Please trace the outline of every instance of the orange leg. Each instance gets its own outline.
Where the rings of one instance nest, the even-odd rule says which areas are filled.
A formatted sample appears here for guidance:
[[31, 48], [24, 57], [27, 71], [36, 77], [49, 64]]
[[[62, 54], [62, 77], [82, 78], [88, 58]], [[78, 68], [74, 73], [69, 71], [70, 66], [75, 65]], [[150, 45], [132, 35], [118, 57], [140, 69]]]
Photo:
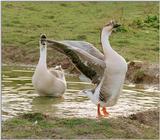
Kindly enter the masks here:
[[100, 108], [100, 104], [98, 102], [97, 109], [97, 118], [99, 118], [103, 116], [101, 113]]
[[109, 114], [106, 109], [106, 107], [103, 107], [102, 110], [105, 117], [107, 117]]

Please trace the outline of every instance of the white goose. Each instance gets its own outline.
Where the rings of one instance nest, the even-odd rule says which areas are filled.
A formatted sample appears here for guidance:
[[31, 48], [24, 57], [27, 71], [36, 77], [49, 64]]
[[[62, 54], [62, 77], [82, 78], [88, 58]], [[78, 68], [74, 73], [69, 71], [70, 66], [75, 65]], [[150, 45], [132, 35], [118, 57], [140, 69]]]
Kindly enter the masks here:
[[[85, 75], [92, 80], [92, 82], [97, 84], [97, 87], [95, 89], [83, 90], [82, 92], [86, 93], [93, 103], [97, 105], [98, 109], [97, 113], [99, 118], [101, 115], [108, 116], [108, 112], [106, 111], [106, 107], [113, 106], [117, 101], [120, 95], [123, 85], [125, 78], [125, 77], [127, 70], [127, 64], [124, 58], [111, 48], [109, 41], [109, 37], [113, 29], [119, 26], [119, 25], [112, 21], [110, 23], [103, 27], [101, 35], [101, 41], [103, 49], [104, 54], [103, 54], [91, 44], [87, 42], [81, 41], [61, 41], [49, 40], [47, 39], [48, 46], [49, 46], [63, 53], [69, 57], [72, 61], [75, 66]], [[103, 114], [101, 114], [100, 107], [102, 107]]]
[[[86, 93], [93, 103], [97, 105], [98, 109], [97, 113], [99, 117], [105, 115], [103, 116], [108, 116], [109, 113], [106, 110], [106, 105], [107, 107], [115, 105], [119, 97], [122, 90], [125, 77], [127, 70], [127, 64], [124, 58], [120, 55], [114, 50], [112, 48], [109, 42], [109, 36], [110, 36], [113, 29], [120, 26], [112, 21], [110, 23], [103, 27], [101, 34], [101, 41], [103, 49], [104, 55], [104, 60], [106, 67], [104, 71], [103, 77], [98, 85], [95, 89], [96, 90], [85, 90], [82, 92]], [[100, 107], [102, 107], [103, 114], [101, 114]]]
[[32, 83], [35, 88], [41, 96], [53, 96], [58, 97], [63, 95], [66, 89], [66, 82], [63, 69], [62, 70], [61, 66], [57, 66], [54, 68], [48, 69], [47, 66], [46, 62], [47, 56], [47, 42], [45, 41], [46, 37], [47, 36], [43, 35], [41, 36], [40, 47], [40, 56], [38, 64], [37, 63], [36, 69], [32, 78]]

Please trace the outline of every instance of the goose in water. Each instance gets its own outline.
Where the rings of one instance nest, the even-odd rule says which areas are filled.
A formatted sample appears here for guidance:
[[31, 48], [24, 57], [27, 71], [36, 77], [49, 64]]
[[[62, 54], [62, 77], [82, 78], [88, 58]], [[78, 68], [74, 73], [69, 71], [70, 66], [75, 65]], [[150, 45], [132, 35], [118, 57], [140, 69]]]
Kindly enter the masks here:
[[32, 79], [32, 83], [35, 88], [41, 96], [50, 96], [59, 97], [63, 95], [66, 89], [66, 82], [63, 69], [62, 70], [61, 66], [56, 66], [55, 68], [51, 68], [49, 69], [48, 70], [46, 62], [47, 56], [47, 43], [45, 41], [46, 37], [45, 35], [41, 35], [40, 46], [40, 56], [38, 64], [37, 63], [36, 69], [33, 75]]
[[[103, 50], [103, 54], [91, 44], [87, 42], [79, 41], [61, 41], [49, 40], [47, 39], [48, 46], [49, 46], [63, 53], [69, 57], [72, 61], [75, 66], [85, 75], [92, 80], [92, 82], [97, 84], [96, 88], [94, 89], [83, 90], [82, 92], [88, 95], [92, 102], [97, 105], [98, 111], [97, 110], [98, 117], [103, 116], [108, 116], [108, 112], [106, 111], [106, 107], [112, 106], [115, 105], [120, 95], [123, 85], [125, 78], [125, 77], [127, 70], [127, 64], [124, 58], [117, 53], [117, 52], [113, 50], [109, 42], [109, 37], [111, 34], [113, 29], [118, 27], [120, 25], [116, 24], [113, 20], [103, 27], [101, 34], [101, 41]], [[100, 107], [102, 107], [102, 112], [100, 111]]]

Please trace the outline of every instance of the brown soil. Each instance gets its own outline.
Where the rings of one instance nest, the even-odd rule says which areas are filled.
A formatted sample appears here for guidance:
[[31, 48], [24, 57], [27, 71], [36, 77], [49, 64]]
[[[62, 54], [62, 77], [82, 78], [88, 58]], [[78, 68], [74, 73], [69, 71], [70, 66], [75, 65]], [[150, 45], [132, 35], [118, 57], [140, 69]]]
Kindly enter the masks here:
[[[38, 61], [39, 57], [39, 53], [36, 52], [39, 52], [39, 48], [38, 47], [36, 48], [27, 48], [21, 47], [11, 46], [9, 47], [2, 47], [2, 62], [6, 64], [12, 64], [16, 63], [23, 64], [31, 64], [36, 65]], [[48, 66], [53, 66], [57, 64], [57, 65], [62, 64], [65, 66], [63, 67], [67, 67], [69, 63], [66, 58], [66, 57], [59, 54], [59, 52], [56, 52], [52, 51], [52, 54], [48, 48], [48, 55], [47, 62]], [[61, 57], [56, 57], [58, 56], [63, 56]]]
[[151, 64], [140, 61], [132, 61], [128, 63], [128, 69], [127, 73], [126, 78], [129, 82], [140, 84], [138, 83], [149, 84], [158, 84], [159, 82], [159, 65], [157, 64]]
[[[158, 84], [159, 82], [159, 65], [157, 64], [153, 64], [145, 63], [141, 61], [132, 61], [128, 63], [128, 71], [126, 77], [126, 82], [130, 82], [138, 84], [138, 83], [147, 84]], [[11, 46], [9, 47], [2, 47], [2, 63], [5, 64], [25, 64], [36, 65], [38, 61], [39, 57], [39, 48], [27, 48], [21, 47]], [[79, 74], [79, 71], [73, 66], [68, 58], [62, 54], [52, 49], [48, 49], [48, 54], [47, 63], [49, 67], [51, 67], [57, 65], [62, 65], [62, 68], [65, 69], [69, 69], [70, 72]]]
[[[36, 65], [39, 59], [39, 53], [36, 52], [39, 52], [39, 48], [28, 48], [13, 46], [9, 46], [11, 47], [2, 47], [2, 63], [5, 64], [11, 65], [16, 64], [34, 65]], [[67, 57], [62, 54], [58, 52], [48, 48], [48, 52], [47, 63], [48, 67], [52, 67], [56, 65], [61, 65], [63, 69], [68, 69], [73, 72], [79, 73], [70, 62], [70, 61]]]
[[155, 126], [158, 130], [159, 124], [159, 109], [155, 110], [151, 110], [143, 112], [142, 112], [135, 114], [130, 115], [129, 117], [131, 120], [135, 120], [142, 124], [151, 126]]
[[[157, 109], [136, 113], [138, 114], [133, 114], [128, 117], [122, 117], [114, 118], [106, 119], [108, 118], [102, 119], [78, 119], [80, 118], [64, 119], [56, 118], [42, 114], [38, 113], [24, 114], [22, 115], [3, 122], [2, 127], [2, 138], [7, 139], [14, 138], [18, 139], [17, 138], [48, 139], [48, 138], [53, 139], [72, 139], [70, 138], [79, 139], [106, 139], [110, 138], [115, 139], [127, 139], [158, 139], [159, 135], [159, 110], [157, 107]], [[35, 124], [35, 121], [37, 121], [37, 124]]]

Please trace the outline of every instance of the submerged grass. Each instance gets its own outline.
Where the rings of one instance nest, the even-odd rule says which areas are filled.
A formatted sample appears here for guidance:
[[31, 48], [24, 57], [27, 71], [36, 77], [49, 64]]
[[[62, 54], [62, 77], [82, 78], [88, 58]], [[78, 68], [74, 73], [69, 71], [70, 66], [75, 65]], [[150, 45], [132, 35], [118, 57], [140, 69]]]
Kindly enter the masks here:
[[74, 118], [64, 118], [66, 119], [52, 117], [38, 113], [33, 113], [25, 114], [21, 116], [13, 118], [2, 123], [2, 138], [37, 138], [41, 138], [69, 139], [73, 138], [75, 139], [79, 139], [83, 138], [87, 139], [91, 138], [92, 139], [96, 138], [100, 139], [107, 138], [136, 138], [149, 139], [158, 138], [158, 112], [154, 110], [155, 111], [150, 111], [142, 113], [139, 113], [139, 115], [133, 115], [128, 118], [123, 117], [114, 119], [96, 119]]
[[[2, 2], [2, 35], [3, 63], [14, 62], [33, 63], [37, 62], [39, 56], [38, 45], [39, 35], [42, 33], [47, 33], [48, 38], [52, 39], [61, 40], [82, 40], [87, 41], [95, 45], [98, 49], [102, 50], [100, 42], [100, 35], [101, 29], [105, 23], [112, 19], [116, 20], [122, 24], [122, 26], [117, 32], [112, 34], [111, 41], [113, 48], [126, 58], [127, 61], [135, 59], [143, 60], [151, 62], [158, 62], [159, 42], [158, 30], [159, 28], [158, 9], [159, 7], [158, 2]], [[64, 56], [60, 55], [55, 55], [57, 52], [51, 51], [48, 56], [50, 61], [54, 61], [56, 63], [63, 61]]]

